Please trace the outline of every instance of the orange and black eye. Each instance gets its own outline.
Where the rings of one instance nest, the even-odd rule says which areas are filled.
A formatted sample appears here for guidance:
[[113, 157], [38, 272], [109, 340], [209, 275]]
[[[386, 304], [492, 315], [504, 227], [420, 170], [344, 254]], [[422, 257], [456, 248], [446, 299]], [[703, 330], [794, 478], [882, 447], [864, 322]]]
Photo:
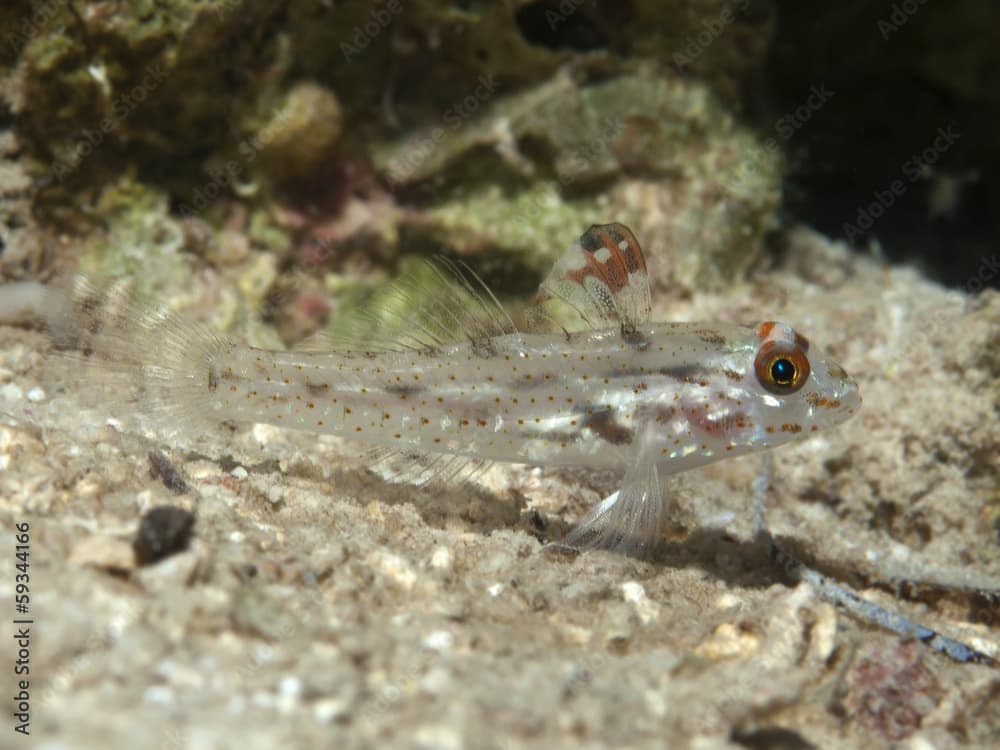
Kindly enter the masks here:
[[768, 391], [777, 395], [788, 395], [797, 391], [804, 385], [810, 373], [810, 366], [808, 358], [804, 350], [794, 343], [780, 340], [772, 340], [764, 343], [758, 351], [754, 364], [756, 377], [761, 385]]

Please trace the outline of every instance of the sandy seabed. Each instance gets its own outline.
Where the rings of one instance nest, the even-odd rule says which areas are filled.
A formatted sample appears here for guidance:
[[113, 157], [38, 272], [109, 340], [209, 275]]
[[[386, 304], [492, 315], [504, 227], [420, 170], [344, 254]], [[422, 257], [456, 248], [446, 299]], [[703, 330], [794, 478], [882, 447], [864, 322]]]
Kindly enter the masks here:
[[[804, 585], [792, 586], [751, 539], [750, 499], [759, 458], [735, 459], [680, 477], [672, 488], [683, 524], [650, 562], [595, 551], [575, 556], [544, 548], [614, 486], [614, 477], [497, 465], [471, 486], [432, 491], [384, 483], [365, 471], [357, 444], [264, 427], [152, 436], [138, 423], [107, 424], [114, 405], [87, 403], [87, 378], [53, 380], [45, 335], [27, 328], [0, 327], [0, 520], [6, 552], [0, 559], [0, 601], [14, 606], [14, 523], [30, 523], [31, 745], [40, 748], [468, 748], [816, 748], [1000, 746], [1000, 670], [959, 664], [839, 613]], [[1000, 293], [944, 290], [911, 269], [885, 267], [798, 229], [779, 268], [718, 294], [678, 302], [660, 289], [654, 293], [656, 319], [786, 320], [833, 354], [859, 382], [865, 407], [841, 428], [778, 450], [767, 523], [785, 546], [872, 599], [994, 656], [1000, 653], [1000, 620], [994, 600], [948, 589], [1000, 589]], [[130, 545], [142, 512], [165, 503], [196, 512], [195, 540], [189, 550], [151, 566], [136, 567]], [[177, 496], [149, 473], [150, 449], [161, 449], [192, 488]], [[18, 676], [4, 666], [3, 696], [16, 695]], [[1, 638], [5, 666], [18, 657], [13, 637]]]

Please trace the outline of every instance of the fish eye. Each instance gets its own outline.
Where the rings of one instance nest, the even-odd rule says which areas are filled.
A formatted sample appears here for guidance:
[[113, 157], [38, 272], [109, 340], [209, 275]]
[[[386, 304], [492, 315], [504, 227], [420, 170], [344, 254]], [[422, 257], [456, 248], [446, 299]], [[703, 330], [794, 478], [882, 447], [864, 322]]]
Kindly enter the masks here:
[[770, 373], [771, 379], [776, 385], [786, 386], [791, 384], [794, 380], [798, 370], [790, 359], [782, 357], [773, 361], [770, 368]]
[[777, 395], [788, 395], [797, 391], [803, 386], [810, 373], [809, 361], [804, 351], [793, 343], [776, 340], [765, 342], [758, 352], [755, 361], [755, 373], [760, 384], [768, 391]]

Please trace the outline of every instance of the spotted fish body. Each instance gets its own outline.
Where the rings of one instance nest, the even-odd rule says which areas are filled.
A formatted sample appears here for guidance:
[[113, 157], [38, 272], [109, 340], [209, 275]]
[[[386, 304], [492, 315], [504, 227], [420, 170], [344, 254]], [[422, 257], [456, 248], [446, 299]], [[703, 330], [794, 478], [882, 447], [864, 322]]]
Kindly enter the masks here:
[[613, 469], [626, 467], [638, 443], [671, 472], [787, 442], [843, 419], [857, 407], [853, 386], [840, 368], [814, 357], [810, 385], [794, 397], [778, 398], [758, 383], [754, 362], [762, 343], [759, 330], [730, 325], [676, 323], [647, 326], [626, 340], [617, 329], [570, 334], [507, 335], [493, 339], [485, 352], [468, 342], [427, 351], [381, 352], [366, 354], [277, 352], [233, 346], [210, 362], [211, 407], [220, 419], [273, 424], [349, 437], [405, 451], [441, 452], [495, 461]]
[[357, 439], [403, 455], [447, 455], [466, 459], [623, 470], [623, 487], [604, 501], [570, 538], [570, 543], [644, 550], [655, 541], [665, 510], [659, 476], [793, 441], [849, 418], [861, 404], [855, 383], [844, 372], [787, 325], [769, 322], [749, 328], [726, 324], [649, 323], [649, 289], [644, 258], [632, 233], [620, 224], [593, 226], [572, 246], [540, 288], [537, 310], [568, 309], [584, 323], [584, 330], [519, 331], [486, 288], [447, 263], [432, 266], [438, 289], [400, 285], [398, 335], [361, 335], [330, 352], [279, 352], [238, 345], [169, 319], [137, 313], [122, 315], [116, 325], [80, 325], [82, 331], [100, 329], [86, 347], [108, 363], [133, 365], [157, 402], [221, 421], [265, 423]]

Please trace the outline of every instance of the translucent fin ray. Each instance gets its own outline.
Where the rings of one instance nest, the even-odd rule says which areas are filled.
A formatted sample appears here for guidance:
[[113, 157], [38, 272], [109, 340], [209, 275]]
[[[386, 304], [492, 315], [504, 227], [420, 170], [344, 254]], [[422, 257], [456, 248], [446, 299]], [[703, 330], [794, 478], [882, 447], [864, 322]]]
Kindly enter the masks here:
[[411, 484], [423, 488], [441, 485], [451, 486], [469, 483], [492, 466], [492, 462], [473, 457], [442, 453], [428, 453], [387, 449], [374, 449], [365, 456], [370, 463], [368, 469], [385, 481], [395, 484]]
[[206, 417], [210, 400], [208, 381], [213, 361], [227, 352], [233, 344], [203, 326], [162, 308], [148, 307], [135, 302], [129, 285], [120, 281], [97, 284], [84, 277], [77, 277], [71, 286], [61, 290], [62, 305], [46, 320], [54, 340], [61, 350], [53, 365], [67, 368], [67, 377], [79, 377], [83, 369], [90, 372], [87, 382], [93, 384], [86, 399], [124, 405], [129, 412], [146, 414], [167, 425], [188, 424]]
[[403, 275], [374, 301], [347, 315], [326, 341], [332, 349], [343, 351], [388, 351], [427, 350], [450, 344], [468, 341], [486, 343], [493, 337], [517, 333], [516, 326], [490, 289], [466, 264], [441, 257], [425, 261], [416, 271]]
[[667, 506], [656, 463], [641, 451], [639, 455], [626, 474], [620, 489], [606, 498], [592, 510], [588, 517], [573, 530], [560, 544], [580, 549], [604, 549], [646, 559], [652, 555], [660, 539], [667, 516]]

